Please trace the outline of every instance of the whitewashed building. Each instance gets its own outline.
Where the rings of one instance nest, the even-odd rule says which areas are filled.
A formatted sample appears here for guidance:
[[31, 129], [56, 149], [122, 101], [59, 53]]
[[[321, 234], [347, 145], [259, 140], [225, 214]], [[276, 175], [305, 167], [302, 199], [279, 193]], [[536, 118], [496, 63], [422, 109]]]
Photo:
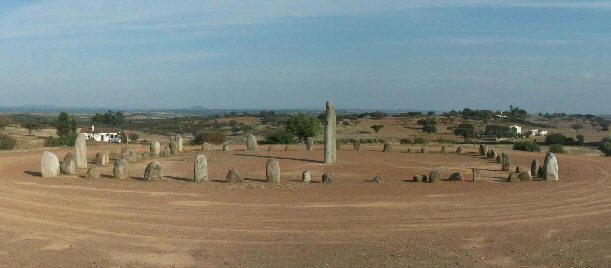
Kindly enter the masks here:
[[518, 134], [516, 135], [522, 134], [522, 127], [517, 125], [514, 125], [510, 127], [510, 129], [513, 134]]
[[95, 128], [95, 126], [91, 126], [90, 128], [83, 128], [80, 133], [84, 133], [87, 139], [100, 142], [114, 142], [118, 143], [122, 141], [121, 140], [119, 135], [120, 131], [119, 129], [109, 128]]

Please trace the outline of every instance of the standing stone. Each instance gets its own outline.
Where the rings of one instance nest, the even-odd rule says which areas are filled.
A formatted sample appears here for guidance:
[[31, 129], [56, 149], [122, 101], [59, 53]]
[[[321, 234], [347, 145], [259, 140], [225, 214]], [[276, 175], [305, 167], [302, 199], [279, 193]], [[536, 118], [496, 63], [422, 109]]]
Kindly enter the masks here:
[[146, 167], [144, 175], [144, 180], [149, 181], [155, 180], [159, 180], [163, 179], [163, 170], [162, 165], [158, 162], [150, 162]]
[[179, 152], [180, 153], [184, 151], [183, 144], [183, 137], [181, 135], [177, 135], [176, 138], [176, 142], [177, 152]]
[[279, 183], [281, 178], [279, 162], [275, 159], [268, 159], [267, 163], [266, 164], [266, 174], [267, 182], [270, 182]]
[[543, 175], [542, 173], [543, 178], [547, 181], [558, 181], [559, 179], [559, 170], [557, 160], [555, 156], [552, 152], [548, 152], [546, 155], [543, 167]]
[[539, 177], [540, 175], [539, 173], [540, 165], [539, 161], [535, 159], [535, 160], [532, 161], [531, 166], [531, 173], [532, 177]]
[[124, 159], [129, 162], [134, 162], [138, 161], [139, 157], [139, 156], [134, 149], [130, 146], [126, 145], [121, 151], [121, 158]]
[[427, 153], [427, 149], [423, 147], [421, 150], [421, 153]]
[[422, 175], [418, 175], [413, 177], [413, 182], [423, 182], [423, 177]]
[[414, 152], [412, 148], [408, 148], [407, 151], [407, 153], [413, 153]]
[[224, 152], [228, 152], [231, 151], [231, 145], [229, 143], [225, 143], [223, 146], [223, 150]]
[[122, 179], [120, 180], [127, 178], [129, 175], [128, 166], [128, 162], [124, 159], [119, 159], [115, 161], [113, 169], [114, 178], [117, 179]]
[[518, 179], [519, 177], [520, 181], [531, 181], [532, 179], [531, 173], [527, 171], [523, 171], [525, 172], [522, 172], [518, 174]]
[[334, 175], [330, 173], [324, 173], [322, 177], [322, 183], [326, 184], [330, 184], [333, 183], [334, 179]]
[[171, 156], [172, 155], [178, 154], [178, 150], [177, 143], [174, 141], [170, 141], [169, 146]]
[[257, 151], [257, 141], [256, 137], [252, 134], [249, 134], [247, 137], [246, 145], [247, 147], [247, 151]]
[[93, 179], [99, 179], [101, 176], [97, 165], [95, 164], [93, 165], [91, 165], [87, 172], [87, 177]]
[[514, 173], [511, 173], [508, 177], [507, 181], [509, 182], [516, 183], [514, 182], [519, 182], [521, 181], [518, 174]]
[[475, 169], [474, 167], [473, 172], [473, 182], [477, 182], [481, 180], [481, 170], [479, 169]]
[[375, 183], [383, 183], [386, 181], [382, 178], [384, 177], [379, 176], [375, 176], [375, 177], [368, 181], [368, 182]]
[[285, 152], [289, 151], [289, 147], [287, 144], [284, 149]]
[[150, 153], [152, 157], [159, 157], [160, 153], [160, 143], [156, 141], [150, 144]]
[[449, 178], [449, 181], [463, 181], [463, 178], [460, 172], [455, 172], [451, 174]]
[[336, 161], [336, 112], [334, 107], [331, 101], [327, 101], [326, 106], [326, 121], [324, 129], [324, 161], [326, 164], [335, 163]]
[[520, 166], [517, 166], [516, 169], [516, 173], [519, 173], [517, 174], [524, 172], [528, 171], [527, 170]]
[[168, 147], [167, 145], [165, 148], [164, 146], [164, 156], [169, 156], [171, 153], [171, 151]]
[[313, 150], [314, 138], [312, 137], [308, 137], [306, 140], [306, 148], [308, 151], [312, 151]]
[[456, 151], [457, 154], [462, 154], [464, 150], [463, 146], [461, 145], [460, 144]]
[[439, 171], [435, 170], [434, 170], [430, 172], [428, 180], [429, 183], [435, 183], [439, 182], [441, 173]]
[[74, 175], [76, 174], [77, 166], [77, 158], [75, 154], [73, 153], [68, 153], [65, 157], [63, 162], [62, 162], [60, 167], [61, 171], [61, 173], [69, 175]]
[[445, 153], [444, 154], [448, 152], [447, 149], [447, 147], [446, 146], [442, 146], [441, 151], [441, 153]]
[[87, 168], [87, 151], [86, 138], [84, 133], [80, 133], [77, 137], [75, 144], [75, 152], [77, 164], [78, 169], [79, 168]]
[[353, 142], [353, 147], [354, 151], [360, 151], [360, 149], [361, 143], [359, 139], [355, 139]]
[[384, 143], [383, 152], [392, 152], [393, 146], [391, 142], [386, 142]]
[[302, 174], [302, 179], [301, 181], [305, 183], [307, 183], [311, 181], [311, 173], [308, 169], [308, 171], [304, 171]]
[[194, 163], [194, 180], [195, 182], [199, 182], [208, 181], [207, 160], [207, 158], [203, 155], [198, 155], [195, 160]]
[[539, 165], [538, 174], [540, 178], [542, 178], [544, 173], [543, 167], [544, 168], [542, 164], [540, 167]]
[[60, 175], [60, 164], [59, 160], [56, 155], [48, 151], [45, 151], [42, 156], [41, 161], [41, 174], [43, 178], [59, 177]]
[[501, 155], [497, 155], [496, 160], [497, 163], [501, 163]]
[[96, 165], [101, 166], [106, 166], [108, 163], [108, 158], [107, 158], [105, 153], [104, 152], [100, 152], [96, 154], [95, 163]]
[[202, 150], [210, 150], [210, 144], [208, 142], [204, 142], [203, 144], [202, 142]]
[[485, 156], [487, 151], [487, 149], [485, 145], [484, 144], [480, 144], [479, 151], [480, 155]]
[[490, 153], [489, 159], [490, 158], [494, 160], [496, 160], [496, 159], [498, 155], [496, 151], [492, 149], [491, 148]]
[[273, 146], [271, 145], [269, 145], [267, 150], [268, 152], [272, 152], [273, 150]]
[[508, 153], [504, 153], [501, 155], [501, 159], [502, 171], [510, 171], [511, 167], [511, 157]]
[[244, 181], [241, 177], [237, 169], [230, 169], [226, 177], [226, 182], [229, 183], [241, 183]]

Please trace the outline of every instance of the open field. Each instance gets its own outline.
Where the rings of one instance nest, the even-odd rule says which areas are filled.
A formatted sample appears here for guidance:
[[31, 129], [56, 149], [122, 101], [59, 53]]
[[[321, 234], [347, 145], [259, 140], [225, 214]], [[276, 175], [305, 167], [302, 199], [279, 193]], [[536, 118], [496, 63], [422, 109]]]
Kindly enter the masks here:
[[[322, 165], [322, 147], [316, 146], [313, 152], [306, 151], [302, 145], [292, 145], [286, 153], [283, 146], [276, 146], [274, 151], [246, 152], [242, 146], [234, 145], [234, 152], [206, 151], [211, 182], [192, 184], [193, 160], [201, 152], [194, 147], [187, 147], [187, 152], [177, 156], [160, 158], [166, 178], [162, 181], [140, 182], [146, 162], [130, 164], [130, 180], [113, 180], [111, 165], [101, 168], [102, 178], [98, 180], [84, 179], [86, 170], [79, 170], [79, 176], [63, 176], [57, 179], [44, 179], [39, 176], [41, 150], [0, 153], [0, 207], [0, 262], [7, 266], [83, 267], [110, 266], [154, 267], [159, 266], [196, 267], [206, 266], [287, 267], [316, 266], [401, 266], [516, 267], [521, 266], [606, 267], [611, 265], [611, 228], [611, 159], [602, 157], [575, 155], [559, 155], [560, 181], [556, 183], [541, 182], [507, 183], [499, 164], [476, 155], [476, 147], [466, 147], [467, 154], [407, 154], [404, 147], [396, 145], [393, 153], [382, 153], [382, 145], [364, 145], [358, 153], [345, 146], [339, 151], [337, 164]], [[412, 176], [440, 168], [444, 180], [453, 171], [460, 171], [468, 179], [472, 167], [482, 168], [484, 181], [476, 183], [443, 181], [437, 184], [411, 183]], [[265, 183], [265, 161], [269, 156], [280, 160], [283, 181], [279, 184]], [[543, 160], [544, 154], [512, 151], [514, 165], [529, 166], [532, 159]], [[247, 180], [244, 184], [232, 185], [221, 182], [230, 168], [237, 168]], [[120, 145], [91, 144], [88, 149], [90, 161], [102, 149], [120, 150]], [[318, 183], [323, 172], [335, 173], [335, 183], [327, 185]], [[312, 170], [313, 183], [303, 184], [298, 181], [303, 170]], [[384, 177], [386, 183], [374, 184], [364, 181], [378, 175]], [[52, 149], [61, 159], [70, 149]], [[136, 149], [145, 153], [149, 147], [141, 146]], [[439, 148], [430, 147], [429, 151], [438, 152]]]

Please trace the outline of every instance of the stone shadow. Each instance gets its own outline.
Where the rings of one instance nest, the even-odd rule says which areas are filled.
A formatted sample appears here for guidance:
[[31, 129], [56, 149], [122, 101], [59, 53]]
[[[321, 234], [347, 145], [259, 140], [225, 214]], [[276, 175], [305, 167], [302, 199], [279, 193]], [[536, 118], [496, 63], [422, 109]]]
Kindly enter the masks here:
[[286, 157], [268, 156], [264, 155], [246, 154], [235, 154], [233, 155], [241, 156], [245, 156], [263, 158], [271, 158], [287, 160], [292, 160], [308, 162], [315, 163], [324, 163], [324, 161], [320, 161], [308, 159], [298, 158]]
[[42, 177], [42, 173], [41, 172], [31, 171], [24, 171], [25, 174], [36, 177]]

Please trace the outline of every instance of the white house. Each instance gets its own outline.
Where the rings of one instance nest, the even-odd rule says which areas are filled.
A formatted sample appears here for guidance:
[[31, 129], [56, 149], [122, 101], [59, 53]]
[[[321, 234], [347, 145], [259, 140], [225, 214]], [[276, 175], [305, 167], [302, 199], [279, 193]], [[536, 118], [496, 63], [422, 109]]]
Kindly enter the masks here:
[[90, 128], [85, 128], [81, 129], [81, 133], [84, 133], [87, 139], [102, 142], [114, 142], [119, 143], [121, 140], [119, 134], [119, 129], [109, 128], [97, 128], [96, 130], [95, 126], [91, 126]]
[[514, 134], [522, 134], [522, 127], [517, 125], [514, 125], [510, 127], [511, 132]]

